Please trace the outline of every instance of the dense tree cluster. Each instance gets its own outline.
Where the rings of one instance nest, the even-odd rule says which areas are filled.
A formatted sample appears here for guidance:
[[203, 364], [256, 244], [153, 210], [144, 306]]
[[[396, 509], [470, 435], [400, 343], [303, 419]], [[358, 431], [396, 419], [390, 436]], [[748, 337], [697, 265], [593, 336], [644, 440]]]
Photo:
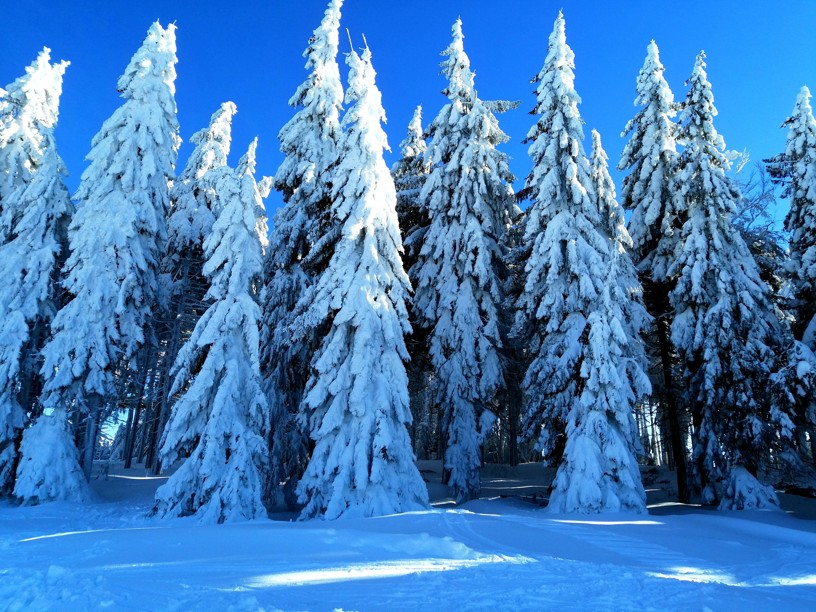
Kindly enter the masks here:
[[[768, 174], [789, 199], [790, 259], [773, 234], [754, 225], [773, 189], [743, 193], [729, 171], [734, 158], [713, 123], [717, 113], [703, 53], [697, 56], [683, 102], [675, 102], [653, 41], [636, 81], [638, 111], [623, 131], [627, 141], [618, 169], [625, 173], [618, 200], [599, 133], [593, 130], [588, 156], [564, 17], [558, 14], [535, 85], [534, 122], [527, 135], [531, 168], [519, 195], [502, 144], [508, 140], [496, 116], [518, 104], [479, 98], [460, 20], [453, 23], [451, 44], [442, 52], [445, 103], [425, 129], [418, 106], [392, 170], [385, 165], [385, 117], [369, 47], [347, 53], [348, 83], [344, 94], [337, 57], [342, 0], [331, 0], [304, 53], [308, 75], [290, 99], [294, 116], [278, 133], [284, 160], [274, 177], [255, 180], [255, 141], [234, 169], [228, 163], [235, 105], [226, 101], [191, 139], [196, 148], [177, 177], [178, 128], [174, 90], [176, 55], [175, 28], [154, 23], [117, 84], [124, 101], [95, 136], [73, 204], [53, 137], [66, 62], [52, 63], [47, 48], [0, 97], [0, 494], [28, 504], [88, 498], [87, 483], [106, 423], [126, 415], [112, 444], [128, 468], [135, 457], [155, 472], [173, 469], [155, 497], [154, 516], [194, 516], [213, 522], [259, 518], [278, 503], [301, 507], [302, 518], [379, 515], [425, 508], [429, 498], [415, 459], [441, 458], [445, 480], [456, 503], [478, 497], [482, 462], [542, 458], [558, 468], [549, 501], [552, 512], [646, 512], [639, 461], [668, 459], [677, 474], [679, 500], [695, 498], [728, 509], [775, 507], [773, 483], [801, 481], [813, 470], [816, 412], [813, 401], [816, 339], [816, 126], [806, 86], [796, 100], [785, 151], [767, 162]], [[263, 200], [274, 186], [285, 200], [269, 232]]]

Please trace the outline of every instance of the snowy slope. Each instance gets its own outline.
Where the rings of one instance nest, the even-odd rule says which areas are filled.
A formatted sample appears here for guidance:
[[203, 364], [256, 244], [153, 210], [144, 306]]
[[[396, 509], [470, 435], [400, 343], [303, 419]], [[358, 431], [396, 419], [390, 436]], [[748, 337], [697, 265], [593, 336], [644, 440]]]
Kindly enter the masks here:
[[[152, 520], [143, 517], [162, 478], [139, 478], [140, 470], [112, 471], [108, 481], [102, 475], [92, 483], [98, 498], [90, 505], [56, 503], [35, 507], [0, 506], [0, 610], [204, 610], [289, 610], [614, 609], [618, 610], [669, 609], [811, 609], [816, 598], [816, 522], [773, 512], [721, 513], [688, 506], [659, 505], [646, 517], [607, 516], [601, 519], [550, 515], [534, 504], [512, 497], [482, 498], [455, 509], [440, 497], [445, 490], [432, 482], [429, 488], [437, 509], [372, 519], [294, 522], [267, 520], [217, 526], [200, 525], [194, 519]], [[529, 496], [542, 490], [538, 465], [484, 472], [485, 495], [501, 492]], [[423, 461], [423, 475], [433, 479], [438, 465]], [[798, 510], [813, 512], [813, 502], [799, 503]]]

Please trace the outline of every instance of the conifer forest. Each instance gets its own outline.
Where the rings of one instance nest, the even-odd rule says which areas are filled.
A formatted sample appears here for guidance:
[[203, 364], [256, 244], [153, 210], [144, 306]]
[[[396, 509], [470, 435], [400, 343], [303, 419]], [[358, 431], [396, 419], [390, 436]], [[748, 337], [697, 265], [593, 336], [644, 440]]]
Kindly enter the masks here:
[[[385, 112], [378, 84], [376, 47], [341, 47], [341, 0], [315, 11], [315, 29], [304, 50], [305, 69], [276, 142], [239, 143], [234, 168], [229, 162], [236, 105], [225, 100], [190, 139], [192, 153], [183, 161], [176, 102], [176, 26], [153, 23], [115, 85], [122, 100], [91, 141], [78, 189], [70, 194], [55, 132], [67, 61], [54, 61], [47, 47], [0, 94], [0, 496], [16, 506], [88, 501], [94, 466], [113, 459], [168, 478], [156, 491], [149, 515], [158, 519], [192, 516], [210, 524], [265, 518], [273, 508], [287, 508], [303, 519], [363, 518], [426, 510], [431, 502], [418, 460], [440, 460], [442, 481], [456, 505], [480, 498], [483, 465], [541, 462], [555, 469], [547, 506], [554, 513], [647, 513], [642, 466], [666, 466], [676, 480], [675, 501], [714, 506], [724, 511], [776, 508], [779, 490], [816, 495], [816, 126], [808, 87], [792, 93], [784, 147], [749, 174], [721, 135], [705, 52], [690, 58], [684, 91], [670, 90], [656, 41], [645, 46], [643, 66], [631, 66], [633, 107], [621, 159], [608, 159], [599, 131], [585, 129], [574, 79], [581, 62], [569, 47], [565, 17], [557, 12], [529, 100], [482, 100], [465, 46], [466, 23], [453, 22], [450, 40], [440, 40], [442, 94], [436, 106], [417, 107], [391, 167], [386, 164]], [[520, 106], [530, 111], [528, 132], [511, 136], [527, 145], [527, 159], [508, 159], [501, 114]], [[284, 159], [272, 177], [256, 173], [256, 147], [278, 146]], [[284, 205], [268, 213], [264, 202], [274, 189]], [[775, 224], [777, 198], [790, 204], [786, 217]]]

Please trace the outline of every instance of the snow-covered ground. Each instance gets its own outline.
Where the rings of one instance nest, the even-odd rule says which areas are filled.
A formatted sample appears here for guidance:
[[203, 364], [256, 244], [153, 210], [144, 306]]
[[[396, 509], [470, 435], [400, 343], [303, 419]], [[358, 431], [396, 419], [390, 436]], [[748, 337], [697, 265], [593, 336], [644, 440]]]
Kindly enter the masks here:
[[319, 610], [523, 610], [568, 609], [813, 610], [816, 591], [816, 500], [783, 496], [787, 512], [726, 513], [665, 502], [667, 483], [659, 472], [650, 488], [650, 515], [635, 518], [622, 515], [599, 518], [549, 515], [533, 501], [541, 498], [552, 475], [535, 464], [513, 468], [490, 466], [484, 470], [484, 498], [455, 508], [445, 497], [445, 488], [438, 484], [438, 463], [420, 463], [435, 505], [434, 510], [372, 519], [295, 522], [287, 515], [275, 515], [276, 519], [217, 526], [201, 526], [193, 519], [159, 520], [145, 518], [155, 487], [166, 479], [146, 477], [140, 468], [125, 471], [112, 466], [107, 481], [101, 473], [92, 483], [98, 499], [90, 505], [55, 503], [33, 508], [0, 504], [0, 610]]

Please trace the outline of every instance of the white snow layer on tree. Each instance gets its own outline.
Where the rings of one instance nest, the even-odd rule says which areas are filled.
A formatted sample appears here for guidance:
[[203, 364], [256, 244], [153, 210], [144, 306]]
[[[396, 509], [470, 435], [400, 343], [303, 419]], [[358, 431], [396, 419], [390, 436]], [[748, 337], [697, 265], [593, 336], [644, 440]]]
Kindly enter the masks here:
[[[320, 25], [314, 32], [304, 53], [309, 76], [297, 89], [289, 102], [297, 111], [278, 134], [284, 159], [275, 176], [274, 187], [282, 193], [285, 204], [276, 214], [265, 269], [266, 285], [262, 297], [263, 319], [261, 345], [262, 370], [271, 412], [271, 461], [269, 487], [271, 496], [282, 494], [290, 504], [295, 503], [294, 485], [308, 461], [307, 434], [301, 430], [296, 419], [308, 373], [308, 368], [315, 341], [309, 329], [293, 334], [292, 326], [302, 312], [297, 307], [314, 281], [312, 269], [304, 270], [304, 259], [309, 256], [316, 241], [322, 236], [330, 199], [331, 181], [328, 170], [336, 163], [343, 92], [337, 60], [341, 0], [330, 0]], [[280, 483], [286, 483], [283, 492], [278, 490]]]
[[683, 220], [678, 217], [669, 183], [673, 172], [676, 155], [676, 126], [672, 120], [676, 113], [673, 95], [663, 75], [664, 70], [656, 43], [652, 40], [647, 48], [647, 56], [637, 78], [635, 105], [642, 107], [631, 121], [627, 123], [623, 135], [630, 135], [617, 168], [630, 171], [623, 179], [621, 193], [621, 205], [631, 211], [628, 228], [634, 244], [634, 257], [644, 272], [657, 282], [664, 280], [668, 263], [677, 240], [674, 228]]
[[[173, 179], [179, 141], [174, 94], [176, 51], [174, 25], [164, 28], [158, 22], [152, 25], [143, 44], [132, 58], [117, 86], [125, 101], [104, 124], [94, 140], [76, 197], [79, 205], [69, 228], [70, 256], [66, 262], [64, 286], [71, 299], [56, 315], [52, 324], [52, 334], [43, 351], [43, 390], [40, 400], [45, 409], [72, 410], [74, 414], [101, 408], [101, 403], [114, 395], [114, 371], [118, 364], [128, 367], [145, 338], [145, 324], [151, 315], [156, 289], [156, 268], [166, 234], [165, 220], [169, 198], [168, 182]], [[61, 470], [76, 475], [74, 466], [50, 465], [47, 472], [35, 476], [25, 472], [45, 464], [29, 462], [24, 454], [16, 477], [31, 482], [42, 482], [43, 493], [35, 495], [41, 501], [57, 499], [79, 485], [57, 474]], [[31, 428], [23, 436], [35, 436], [42, 428]], [[38, 448], [36, 441], [29, 439], [24, 448]], [[61, 479], [62, 487], [51, 485], [50, 480]], [[16, 494], [33, 495], [33, 491], [21, 491]]]
[[4, 192], [0, 202], [0, 222], [3, 237], [0, 241], [0, 333], [0, 494], [11, 492], [17, 453], [16, 440], [25, 423], [27, 406], [21, 406], [21, 401], [29, 402], [32, 398], [21, 396], [21, 390], [33, 388], [31, 380], [37, 376], [34, 355], [40, 348], [56, 308], [56, 277], [59, 256], [65, 245], [65, 230], [73, 209], [63, 178], [67, 171], [57, 153], [53, 132], [57, 119], [63, 73], [68, 63], [49, 64], [49, 49], [45, 49], [27, 70], [27, 74], [10, 85], [2, 100], [18, 111], [0, 119], [4, 136], [0, 145], [0, 173]]
[[464, 51], [461, 19], [452, 26], [453, 41], [443, 53], [442, 74], [449, 80], [445, 92], [449, 100], [428, 128], [432, 140], [425, 155], [433, 169], [422, 187], [418, 203], [428, 212], [430, 222], [412, 276], [416, 281], [415, 309], [421, 324], [430, 330], [430, 356], [436, 375], [435, 401], [443, 412], [441, 427], [446, 440], [445, 459], [449, 489], [459, 503], [477, 496], [480, 489], [480, 446], [493, 423], [492, 401], [504, 385], [504, 367], [500, 353], [504, 343], [502, 331], [503, 303], [502, 282], [498, 270], [505, 253], [503, 242], [514, 206], [511, 184], [514, 178], [508, 167], [507, 157], [495, 147], [507, 140], [491, 110], [477, 95], [468, 57]]
[[678, 278], [669, 298], [676, 313], [671, 329], [673, 342], [686, 366], [688, 396], [700, 413], [700, 422], [694, 437], [693, 455], [696, 479], [703, 484], [703, 500], [711, 502], [721, 493], [721, 508], [733, 509], [777, 506], [776, 496], [755, 482], [761, 454], [766, 452], [771, 439], [789, 439], [793, 425], [784, 407], [775, 406], [768, 396], [768, 384], [775, 362], [775, 354], [782, 353], [784, 332], [750, 251], [730, 220], [740, 193], [725, 173], [730, 165], [723, 139], [712, 123], [716, 110], [705, 70], [705, 54], [697, 56], [681, 118], [680, 140], [685, 148], [678, 158], [678, 171], [672, 183], [677, 209], [684, 211], [687, 219], [679, 231], [675, 257], [667, 273]]
[[207, 259], [203, 272], [212, 283], [206, 297], [213, 301], [196, 325], [191, 336], [180, 351], [173, 369], [175, 380], [171, 395], [183, 389], [184, 393], [174, 406], [163, 437], [160, 454], [163, 465], [169, 466], [182, 457], [190, 455], [157, 492], [153, 513], [162, 516], [196, 515], [203, 523], [255, 519], [267, 516], [263, 502], [264, 471], [268, 463], [268, 452], [265, 438], [269, 415], [266, 398], [262, 390], [258, 352], [260, 311], [252, 289], [262, 273], [262, 250], [266, 243], [266, 216], [254, 177], [255, 141], [235, 171], [227, 167], [211, 170], [203, 179], [218, 196], [218, 215], [204, 244]]
[[386, 120], [367, 47], [361, 58], [353, 51], [346, 57], [350, 72], [346, 101], [352, 105], [344, 116], [340, 163], [335, 174], [332, 214], [343, 226], [329, 265], [317, 281], [308, 316], [331, 320], [331, 328], [317, 350], [303, 402], [315, 448], [297, 492], [305, 505], [301, 517], [335, 518], [383, 515], [420, 509], [428, 507], [427, 489], [417, 469], [407, 429], [411, 419], [404, 362], [408, 357], [402, 335], [410, 331], [404, 299], [411, 289], [400, 259], [402, 247], [396, 213], [396, 194], [393, 181], [382, 155], [388, 144], [380, 122]]

